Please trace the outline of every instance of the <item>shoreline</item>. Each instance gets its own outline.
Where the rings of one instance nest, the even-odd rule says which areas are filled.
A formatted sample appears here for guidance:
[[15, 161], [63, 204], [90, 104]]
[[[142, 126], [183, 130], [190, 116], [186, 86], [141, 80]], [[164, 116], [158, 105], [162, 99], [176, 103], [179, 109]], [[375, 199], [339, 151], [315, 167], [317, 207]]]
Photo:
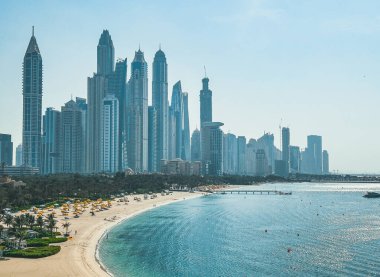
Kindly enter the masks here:
[[115, 227], [120, 224], [134, 217], [142, 214], [148, 211], [167, 205], [174, 203], [197, 198], [198, 197], [204, 196], [204, 194], [202, 193], [192, 193], [188, 195], [193, 196], [193, 197], [186, 198], [180, 199], [176, 199], [169, 201], [161, 203], [156, 204], [155, 206], [147, 207], [143, 209], [137, 211], [131, 214], [127, 215], [123, 218], [118, 219], [118, 220], [112, 223], [115, 223], [111, 225], [104, 229], [102, 234], [97, 241], [95, 250], [94, 257], [99, 266], [107, 275], [112, 277], [114, 276], [101, 261], [100, 257], [99, 256], [99, 248], [101, 241], [108, 232]]
[[[0, 261], [0, 276], [104, 276], [113, 276], [102, 263], [99, 257], [99, 245], [104, 236], [109, 230], [122, 222], [149, 210], [165, 205], [180, 201], [201, 197], [205, 193], [198, 193], [180, 192], [176, 191], [169, 195], [162, 196], [158, 194], [158, 198], [143, 200], [139, 202], [133, 200], [128, 196], [130, 202], [127, 204], [113, 201], [111, 208], [105, 211], [100, 212], [93, 216], [88, 212], [77, 218], [70, 218], [70, 230], [73, 238], [63, 243], [60, 243], [61, 251], [55, 255], [39, 259], [11, 258], [8, 260]], [[63, 230], [62, 224], [64, 217], [58, 214], [57, 219], [57, 226], [62, 233]]]

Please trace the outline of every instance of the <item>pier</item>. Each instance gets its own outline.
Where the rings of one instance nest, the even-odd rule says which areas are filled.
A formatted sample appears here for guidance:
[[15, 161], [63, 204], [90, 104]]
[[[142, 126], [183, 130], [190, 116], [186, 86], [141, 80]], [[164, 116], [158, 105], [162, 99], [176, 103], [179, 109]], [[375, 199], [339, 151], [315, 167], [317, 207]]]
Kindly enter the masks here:
[[212, 193], [219, 194], [246, 194], [246, 195], [250, 194], [254, 195], [256, 194], [263, 195], [290, 195], [293, 193], [291, 192], [286, 192], [275, 190], [224, 190], [222, 191], [215, 191]]

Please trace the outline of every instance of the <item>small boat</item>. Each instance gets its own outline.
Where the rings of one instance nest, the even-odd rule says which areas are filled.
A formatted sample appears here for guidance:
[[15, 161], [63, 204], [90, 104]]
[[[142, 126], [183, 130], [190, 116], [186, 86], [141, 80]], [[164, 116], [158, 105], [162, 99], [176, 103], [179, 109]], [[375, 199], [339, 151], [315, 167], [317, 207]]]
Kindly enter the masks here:
[[292, 195], [292, 192], [280, 192], [282, 191], [278, 192], [279, 195]]
[[380, 193], [372, 192], [368, 192], [364, 195], [363, 196], [363, 197], [368, 198], [380, 198]]

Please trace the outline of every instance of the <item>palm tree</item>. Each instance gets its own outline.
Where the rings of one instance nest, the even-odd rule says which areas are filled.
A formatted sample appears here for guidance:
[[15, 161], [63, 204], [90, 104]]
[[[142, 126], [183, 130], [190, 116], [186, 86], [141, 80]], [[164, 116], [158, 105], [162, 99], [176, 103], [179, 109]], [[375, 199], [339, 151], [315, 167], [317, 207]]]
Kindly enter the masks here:
[[26, 214], [26, 219], [28, 226], [29, 224], [29, 229], [32, 229], [35, 223], [35, 216], [30, 214]]
[[4, 221], [4, 222], [7, 226], [8, 228], [10, 224], [11, 225], [13, 221], [13, 216], [10, 214], [6, 214]]
[[53, 236], [53, 230], [56, 226], [56, 221], [51, 213], [48, 217], [47, 222], [48, 223], [47, 226], [50, 231], [51, 235], [52, 238]]
[[22, 215], [18, 216], [15, 216], [13, 219], [12, 225], [13, 229], [17, 230], [22, 229], [23, 226], [25, 222], [25, 217]]
[[5, 209], [1, 209], [0, 212], [0, 222], [5, 218], [6, 212], [5, 214]]
[[43, 217], [41, 216], [37, 217], [37, 218], [36, 222], [40, 229], [41, 230], [42, 230], [44, 223]]
[[0, 225], [0, 238], [2, 237], [3, 229], [4, 231], [4, 226], [2, 225]]
[[65, 228], [66, 231], [65, 236], [68, 236], [68, 229], [71, 224], [70, 222], [66, 221], [63, 223], [62, 222], [62, 227]]
[[25, 229], [18, 229], [15, 233], [15, 237], [19, 239], [18, 245], [20, 248], [21, 242], [27, 235], [27, 233]]

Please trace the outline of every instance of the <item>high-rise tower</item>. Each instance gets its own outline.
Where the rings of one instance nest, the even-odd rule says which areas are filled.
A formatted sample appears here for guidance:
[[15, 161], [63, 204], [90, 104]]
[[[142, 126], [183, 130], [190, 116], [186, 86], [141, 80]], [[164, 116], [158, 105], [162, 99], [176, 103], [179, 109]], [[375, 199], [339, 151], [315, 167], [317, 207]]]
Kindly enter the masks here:
[[183, 120], [182, 141], [182, 146], [181, 157], [183, 160], [187, 160], [190, 161], [191, 159], [190, 146], [190, 134], [189, 119], [188, 98], [188, 93], [184, 92], [183, 95]]
[[200, 118], [201, 130], [205, 122], [212, 122], [212, 92], [209, 88], [209, 79], [206, 77], [202, 79], [202, 89], [200, 92]]
[[322, 174], [323, 167], [322, 152], [322, 137], [317, 135], [309, 135], [307, 138], [307, 147], [308, 153], [311, 158], [312, 164], [312, 173], [317, 174]]
[[98, 74], [106, 76], [112, 74], [114, 69], [114, 48], [112, 40], [108, 30], [103, 30], [97, 47], [97, 72]]
[[237, 173], [240, 175], [246, 175], [246, 148], [247, 150], [246, 142], [246, 138], [243, 136], [238, 136], [237, 141]]
[[62, 156], [63, 172], [68, 173], [79, 173], [83, 172], [83, 166], [84, 150], [82, 145], [83, 141], [82, 112], [77, 103], [71, 100], [64, 104], [61, 108], [62, 136]]
[[200, 138], [200, 131], [197, 129], [195, 129], [192, 134], [191, 139], [191, 160], [194, 161], [201, 161], [201, 157], [200, 148], [201, 148], [200, 143], [201, 145]]
[[175, 120], [175, 125], [171, 127], [175, 129], [174, 133], [175, 135], [175, 141], [174, 139], [175, 147], [175, 154], [174, 158], [180, 158], [183, 156], [181, 155], [182, 149], [182, 141], [183, 119], [184, 112], [183, 105], [183, 96], [181, 84], [181, 81], [178, 81], [173, 87], [171, 103], [172, 112], [174, 116]]
[[329, 174], [329, 155], [327, 150], [323, 150], [322, 154], [323, 164], [323, 174]]
[[114, 48], [112, 40], [108, 30], [104, 30], [100, 37], [97, 49], [97, 73], [88, 78], [87, 93], [88, 106], [87, 107], [87, 127], [86, 142], [87, 140], [86, 148], [86, 168], [89, 173], [94, 173], [102, 171], [102, 144], [101, 144], [103, 116], [103, 100], [109, 91], [109, 84], [113, 74], [114, 62]]
[[131, 76], [128, 84], [127, 103], [127, 140], [128, 166], [137, 172], [143, 172], [148, 170], [148, 88], [147, 65], [146, 61], [145, 61], [143, 52], [139, 49], [135, 54], [134, 60], [131, 65]]
[[119, 153], [120, 153], [119, 148], [119, 103], [117, 98], [113, 94], [108, 94], [103, 101], [103, 114], [102, 137], [102, 171], [107, 172], [113, 173], [118, 171]]
[[116, 62], [115, 71], [112, 75], [109, 82], [108, 93], [115, 95], [118, 100], [119, 106], [118, 110], [119, 112], [119, 132], [118, 130], [119, 137], [118, 139], [119, 143], [118, 150], [119, 148], [118, 162], [117, 167], [118, 171], [122, 171], [126, 169], [127, 159], [126, 142], [126, 104], [127, 82], [127, 58], [123, 59], [120, 59]]
[[286, 176], [289, 172], [290, 162], [290, 132], [289, 128], [282, 128], [282, 160], [284, 161], [285, 165], [285, 172]]
[[156, 107], [150, 106], [148, 108], [148, 160], [148, 168], [149, 172], [156, 172], [158, 171], [157, 158], [157, 112], [155, 108]]
[[203, 135], [202, 146], [202, 159], [203, 175], [216, 175], [218, 176], [223, 174], [223, 131], [219, 128], [225, 124], [218, 122], [205, 122], [203, 126], [203, 132], [202, 137]]
[[8, 166], [12, 166], [13, 164], [13, 143], [10, 134], [0, 134], [0, 164], [3, 163]]
[[16, 148], [16, 166], [22, 166], [23, 162], [22, 155], [22, 144], [19, 144]]
[[61, 135], [62, 131], [61, 120], [61, 112], [53, 109], [54, 108], [47, 108], [43, 117], [43, 130], [42, 143], [41, 168], [40, 172], [43, 174], [53, 174], [62, 172], [62, 140]]
[[41, 126], [42, 122], [41, 118], [42, 114], [42, 72], [43, 68], [42, 63], [42, 59], [36, 39], [34, 35], [34, 26], [33, 29], [32, 36], [25, 54], [23, 64], [23, 140], [23, 164], [27, 166], [36, 167], [40, 168], [41, 146]]
[[[210, 129], [210, 127], [205, 128], [205, 126], [212, 123], [212, 92], [209, 88], [209, 80], [206, 76], [202, 80], [202, 89], [200, 92], [200, 109], [201, 141], [201, 152], [203, 173], [208, 174], [209, 170], [208, 168], [209, 162], [206, 157], [209, 155], [208, 142], [212, 139], [209, 137], [211, 134], [210, 130], [217, 132], [216, 130], [222, 132], [218, 125], [216, 129]], [[221, 142], [223, 147], [223, 132], [221, 133]], [[223, 165], [221, 165], [219, 169], [223, 169]], [[215, 173], [217, 172], [212, 172]]]
[[152, 85], [152, 105], [156, 111], [157, 129], [156, 139], [156, 143], [157, 151], [155, 164], [157, 169], [159, 169], [160, 161], [162, 159], [169, 159], [168, 153], [169, 125], [169, 114], [168, 93], [167, 68], [168, 68], [165, 55], [163, 51], [160, 48], [156, 53], [154, 59], [152, 72], [153, 76]]

